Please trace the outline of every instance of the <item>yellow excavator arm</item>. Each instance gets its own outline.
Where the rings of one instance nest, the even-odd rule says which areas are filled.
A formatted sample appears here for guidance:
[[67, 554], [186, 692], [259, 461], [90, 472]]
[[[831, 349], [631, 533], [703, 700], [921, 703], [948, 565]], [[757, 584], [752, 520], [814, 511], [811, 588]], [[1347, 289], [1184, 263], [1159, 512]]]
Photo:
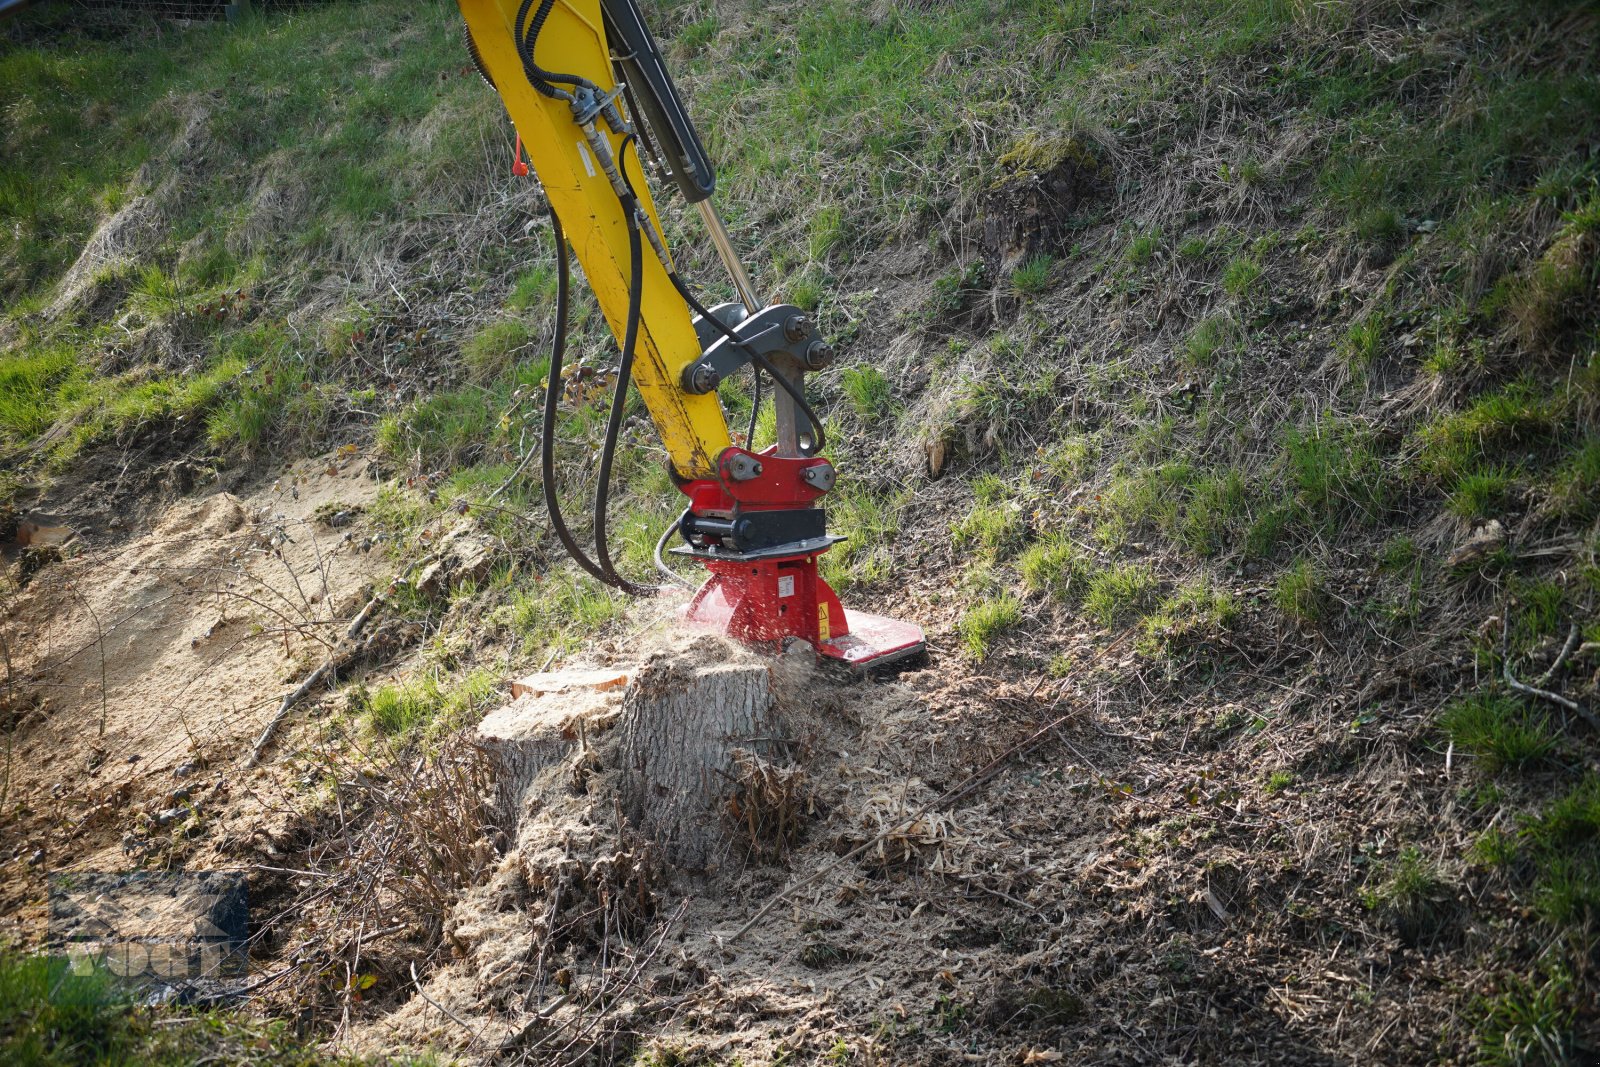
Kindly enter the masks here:
[[[527, 76], [518, 46], [534, 8], [517, 0], [458, 0], [482, 71], [501, 96], [540, 182], [608, 322], [620, 343], [625, 334], [631, 278], [628, 229], [622, 202], [568, 101], [540, 94]], [[732, 443], [717, 393], [689, 394], [679, 386], [684, 369], [700, 358], [703, 350], [688, 309], [670, 281], [658, 255], [644, 254], [634, 381], [678, 474], [685, 478], [715, 478], [718, 455]], [[541, 65], [585, 78], [609, 96], [618, 89], [599, 0], [556, 0], [537, 35], [535, 58]], [[658, 235], [659, 219], [640, 164], [637, 140], [623, 137], [599, 116], [593, 125]]]
[[[557, 245], [557, 318], [541, 435], [543, 493], [553, 530], [574, 560], [596, 578], [635, 594], [655, 591], [619, 573], [608, 552], [606, 515], [611, 465], [629, 383], [638, 387], [689, 505], [656, 545], [656, 567], [668, 580], [683, 581], [662, 559], [662, 549], [675, 531], [685, 543], [672, 551], [702, 563], [711, 574], [685, 608], [685, 621], [777, 648], [798, 637], [823, 655], [859, 668], [915, 655], [923, 649], [922, 631], [913, 625], [846, 610], [818, 572], [817, 557], [841, 538], [828, 535], [820, 500], [834, 487], [835, 470], [824, 456], [824, 427], [805, 397], [803, 376], [831, 364], [834, 354], [807, 313], [791, 305], [760, 306], [710, 200], [715, 174], [634, 0], [459, 0], [474, 60], [502, 98], [549, 201]], [[593, 559], [579, 546], [563, 520], [555, 489], [554, 440], [567, 308], [567, 257], [568, 241], [619, 344], [622, 358], [596, 475]], [[740, 299], [706, 309], [680, 277], [665, 246], [642, 162], [647, 155], [660, 175], [698, 209]], [[757, 408], [762, 379], [771, 381], [777, 442], [760, 452], [732, 442], [716, 386], [729, 375], [747, 367], [755, 374]]]

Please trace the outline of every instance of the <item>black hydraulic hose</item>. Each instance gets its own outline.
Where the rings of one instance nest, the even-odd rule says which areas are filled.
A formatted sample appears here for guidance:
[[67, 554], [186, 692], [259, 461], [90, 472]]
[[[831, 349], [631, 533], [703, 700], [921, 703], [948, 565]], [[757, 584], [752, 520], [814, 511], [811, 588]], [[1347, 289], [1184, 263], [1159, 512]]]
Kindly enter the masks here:
[[665, 529], [656, 543], [653, 555], [653, 560], [656, 570], [663, 576], [677, 584], [687, 588], [695, 588], [693, 583], [667, 566], [664, 559], [665, 546], [672, 537], [681, 527], [683, 517], [680, 515]]
[[[523, 62], [525, 73], [533, 87], [544, 96], [571, 101], [572, 95], [549, 84], [555, 82], [575, 86], [587, 86], [593, 88], [593, 83], [579, 76], [549, 71], [539, 66], [533, 56], [538, 38], [553, 6], [554, 0], [542, 0], [540, 6], [518, 41], [518, 50]], [[522, 0], [515, 25], [520, 28], [527, 16], [534, 0]]]
[[[625, 409], [637, 341], [641, 310], [643, 265], [642, 238], [636, 213], [639, 209], [637, 198], [630, 193], [630, 198], [623, 205], [629, 240], [629, 301], [620, 361], [599, 463], [594, 509], [594, 536], [598, 561], [611, 583], [634, 596], [657, 591], [630, 581], [617, 573], [609, 552], [607, 515], [611, 469]], [[629, 135], [619, 145], [618, 159], [625, 159], [628, 146], [634, 139]]]
[[564, 233], [558, 216], [552, 205], [549, 211], [556, 251], [557, 271], [556, 319], [547, 379], [543, 424], [541, 428], [541, 467], [543, 498], [554, 531], [568, 554], [590, 575], [608, 584], [614, 584], [606, 572], [579, 547], [563, 519], [557, 495], [554, 462], [555, 429], [561, 389], [569, 303], [569, 263]]

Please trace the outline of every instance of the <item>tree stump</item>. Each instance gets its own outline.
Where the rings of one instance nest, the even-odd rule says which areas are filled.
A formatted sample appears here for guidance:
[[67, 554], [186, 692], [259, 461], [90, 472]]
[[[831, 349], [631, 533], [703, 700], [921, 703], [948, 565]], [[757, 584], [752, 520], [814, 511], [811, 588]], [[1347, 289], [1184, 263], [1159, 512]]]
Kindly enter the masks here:
[[736, 753], [768, 754], [779, 747], [771, 667], [761, 662], [716, 663], [692, 657], [658, 657], [646, 665], [625, 694], [618, 726], [619, 796], [628, 818], [662, 847], [670, 863], [701, 871], [716, 864], [730, 846], [723, 817], [726, 798], [736, 790]]
[[563, 766], [563, 774], [570, 778], [574, 757], [588, 738], [603, 730], [616, 713], [618, 694], [579, 686], [573, 690], [541, 693], [529, 692], [486, 716], [475, 730], [475, 742], [491, 762], [497, 787], [500, 817], [507, 827], [519, 823], [527, 794], [537, 780], [552, 767]]

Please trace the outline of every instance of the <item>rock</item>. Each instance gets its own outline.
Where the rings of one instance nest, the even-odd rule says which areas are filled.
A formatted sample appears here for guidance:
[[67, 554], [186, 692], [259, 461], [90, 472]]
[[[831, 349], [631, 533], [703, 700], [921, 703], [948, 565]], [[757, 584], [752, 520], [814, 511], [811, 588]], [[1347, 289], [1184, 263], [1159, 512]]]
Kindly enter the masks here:
[[191, 776], [198, 769], [196, 763], [191, 761], [181, 764], [175, 768], [173, 773], [176, 778], [181, 779]]

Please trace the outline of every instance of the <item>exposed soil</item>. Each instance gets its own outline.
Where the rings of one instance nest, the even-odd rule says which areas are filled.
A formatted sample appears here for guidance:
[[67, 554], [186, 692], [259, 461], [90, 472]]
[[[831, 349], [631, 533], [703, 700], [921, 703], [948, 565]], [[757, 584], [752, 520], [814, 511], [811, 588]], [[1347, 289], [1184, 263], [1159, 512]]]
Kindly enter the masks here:
[[136, 535], [110, 543], [105, 531], [86, 530], [8, 599], [1, 635], [8, 657], [4, 708], [9, 729], [5, 767], [4, 936], [27, 942], [41, 935], [44, 871], [120, 868], [202, 839], [215, 812], [226, 803], [234, 780], [229, 771], [287, 687], [324, 657], [336, 633], [365, 601], [382, 558], [367, 541], [326, 523], [340, 511], [360, 508], [379, 488], [360, 457], [335, 454], [294, 464], [269, 483], [239, 497], [226, 492], [181, 499]]

